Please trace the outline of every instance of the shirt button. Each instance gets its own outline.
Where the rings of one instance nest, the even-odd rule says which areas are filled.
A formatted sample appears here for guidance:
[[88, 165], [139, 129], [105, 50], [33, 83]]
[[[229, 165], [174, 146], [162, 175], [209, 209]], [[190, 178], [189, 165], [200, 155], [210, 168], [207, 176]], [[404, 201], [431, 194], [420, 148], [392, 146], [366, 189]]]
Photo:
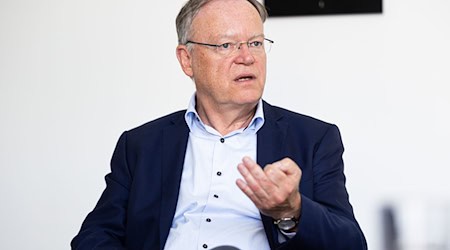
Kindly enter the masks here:
[[224, 137], [223, 139], [222, 137], [220, 140], [221, 143], [224, 143], [225, 141]]
[[216, 198], [218, 198], [220, 197], [216, 194], [214, 194], [215, 199]]
[[207, 222], [211, 222], [211, 219], [209, 218], [206, 219]]
[[207, 249], [205, 248], [209, 247], [205, 244], [203, 244], [203, 248]]
[[223, 174], [219, 171], [218, 173], [217, 171], [217, 175], [220, 176]]

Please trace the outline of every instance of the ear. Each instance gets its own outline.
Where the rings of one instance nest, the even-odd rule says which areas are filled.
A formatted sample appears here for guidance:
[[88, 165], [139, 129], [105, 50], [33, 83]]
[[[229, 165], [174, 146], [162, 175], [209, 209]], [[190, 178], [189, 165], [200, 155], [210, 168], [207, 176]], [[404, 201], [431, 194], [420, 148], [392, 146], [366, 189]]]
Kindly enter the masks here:
[[176, 52], [177, 58], [184, 73], [191, 78], [193, 77], [193, 72], [192, 67], [191, 56], [189, 51], [186, 45], [178, 45], [176, 49]]

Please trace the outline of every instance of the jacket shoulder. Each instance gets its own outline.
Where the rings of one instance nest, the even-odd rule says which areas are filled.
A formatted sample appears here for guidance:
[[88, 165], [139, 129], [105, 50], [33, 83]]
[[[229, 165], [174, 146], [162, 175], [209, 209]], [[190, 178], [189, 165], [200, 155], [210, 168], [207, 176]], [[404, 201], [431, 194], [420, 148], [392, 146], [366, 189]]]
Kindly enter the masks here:
[[184, 115], [187, 110], [180, 110], [164, 116], [158, 118], [131, 129], [125, 132], [130, 137], [144, 137], [152, 134], [156, 134], [161, 133], [164, 128], [174, 125], [185, 125]]
[[276, 121], [285, 122], [289, 123], [291, 125], [299, 126], [308, 129], [308, 128], [317, 130], [318, 129], [327, 129], [335, 125], [330, 123], [313, 117], [308, 115], [303, 114], [283, 108], [269, 104], [265, 102], [264, 104], [265, 116], [267, 115], [268, 119], [272, 119]]

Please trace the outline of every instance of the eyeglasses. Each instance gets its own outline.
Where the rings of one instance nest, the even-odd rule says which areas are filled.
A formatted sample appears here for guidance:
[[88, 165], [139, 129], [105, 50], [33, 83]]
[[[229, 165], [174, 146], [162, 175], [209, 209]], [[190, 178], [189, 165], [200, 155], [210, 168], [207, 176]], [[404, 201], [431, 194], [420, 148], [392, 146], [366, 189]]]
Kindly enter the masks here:
[[250, 51], [254, 54], [260, 54], [265, 52], [266, 53], [270, 52], [272, 44], [275, 42], [271, 40], [266, 38], [262, 38], [264, 39], [259, 39], [241, 42], [237, 42], [235, 43], [229, 42], [221, 44], [211, 44], [192, 41], [188, 40], [185, 45], [190, 44], [188, 43], [199, 45], [213, 47], [218, 53], [223, 55], [226, 56], [230, 55], [240, 49], [241, 49], [242, 44], [246, 44]]

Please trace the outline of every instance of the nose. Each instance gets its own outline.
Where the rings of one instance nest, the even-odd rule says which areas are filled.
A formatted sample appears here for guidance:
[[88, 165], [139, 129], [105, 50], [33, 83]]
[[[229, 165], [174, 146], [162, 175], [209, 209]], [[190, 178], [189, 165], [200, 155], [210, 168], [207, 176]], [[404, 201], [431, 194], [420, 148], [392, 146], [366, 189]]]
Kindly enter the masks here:
[[254, 63], [255, 59], [249, 47], [247, 42], [243, 42], [239, 44], [237, 48], [237, 53], [236, 62], [240, 64], [242, 64], [249, 65]]

